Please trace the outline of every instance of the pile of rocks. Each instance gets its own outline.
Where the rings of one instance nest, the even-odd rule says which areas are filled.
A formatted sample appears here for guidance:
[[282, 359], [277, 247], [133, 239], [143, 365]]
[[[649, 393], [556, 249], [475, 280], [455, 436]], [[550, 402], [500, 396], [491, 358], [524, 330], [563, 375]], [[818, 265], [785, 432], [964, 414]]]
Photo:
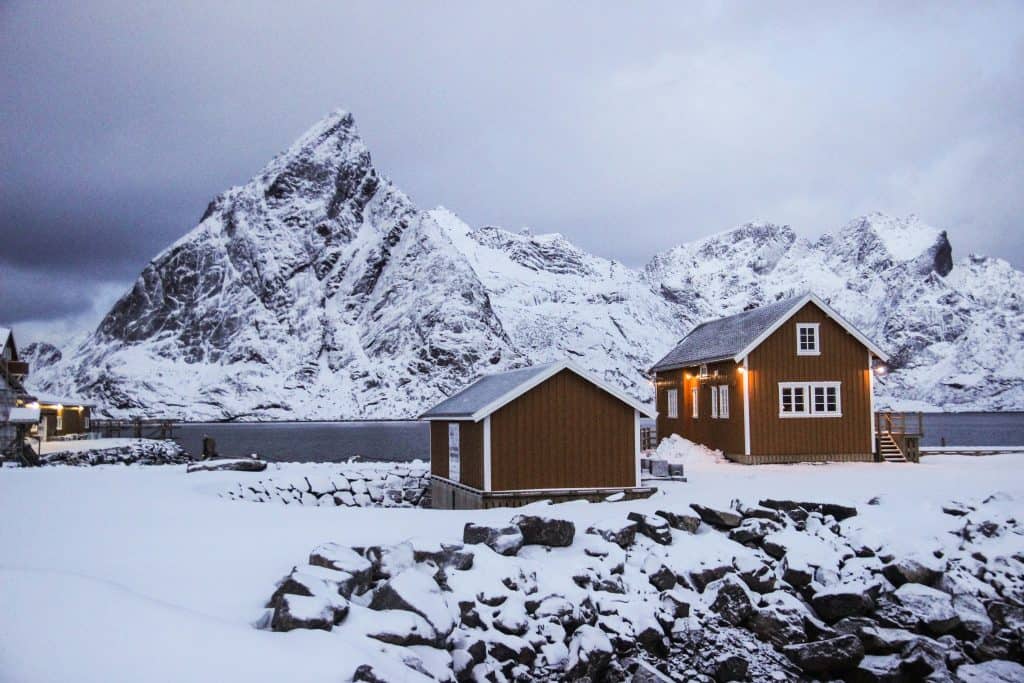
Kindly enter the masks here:
[[429, 467], [421, 462], [402, 463], [317, 464], [298, 467], [289, 464], [275, 465], [274, 475], [252, 482], [242, 480], [221, 495], [235, 500], [321, 506], [372, 507], [430, 507]]
[[191, 459], [181, 446], [172, 440], [138, 440], [129, 445], [112, 448], [57, 452], [44, 455], [40, 458], [40, 465], [57, 465], [88, 466], [118, 464], [129, 465], [168, 465], [189, 463]]
[[[688, 509], [666, 509], [588, 524], [581, 535], [572, 521], [520, 514], [504, 526], [466, 524], [461, 545], [414, 540], [390, 547], [348, 548], [330, 544], [316, 549], [276, 587], [260, 625], [277, 631], [310, 628], [342, 631], [350, 643], [365, 637], [375, 644], [367, 653], [391, 652], [410, 678], [456, 681], [547, 680], [656, 680], [660, 674], [675, 680], [760, 680], [953, 681], [1024, 680], [1024, 553], [986, 557], [980, 548], [1020, 547], [1021, 543], [985, 544], [981, 541], [1024, 532], [1013, 518], [994, 518], [981, 508], [963, 507], [960, 552], [903, 555], [846, 535], [841, 520], [858, 515], [853, 507], [766, 499], [750, 507], [737, 503], [725, 510], [695, 505]], [[397, 674], [370, 653], [365, 664], [352, 671], [351, 680], [390, 680]]]

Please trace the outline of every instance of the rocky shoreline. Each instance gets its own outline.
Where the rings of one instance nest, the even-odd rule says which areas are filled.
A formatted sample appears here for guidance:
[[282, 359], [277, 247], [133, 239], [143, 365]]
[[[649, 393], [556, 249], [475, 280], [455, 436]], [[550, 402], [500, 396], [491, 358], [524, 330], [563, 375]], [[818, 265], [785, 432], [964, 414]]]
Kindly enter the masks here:
[[192, 459], [179, 444], [172, 440], [140, 440], [125, 446], [98, 449], [61, 451], [40, 456], [40, 464], [52, 466], [62, 465], [77, 466], [118, 465], [172, 465], [189, 463]]
[[850, 506], [768, 499], [719, 510], [698, 505], [616, 517], [578, 529], [572, 521], [537, 515], [516, 515], [504, 526], [467, 524], [460, 543], [415, 539], [394, 546], [348, 547], [328, 543], [317, 548], [273, 589], [257, 626], [272, 630], [320, 629], [340, 632], [350, 643], [365, 637], [369, 650], [393, 655], [389, 665], [371, 657], [345, 674], [355, 681], [386, 681], [398, 676], [449, 681], [558, 680], [690, 680], [1007, 681], [1024, 679], [1024, 553], [1020, 552], [1023, 528], [994, 495], [974, 505], [950, 502], [943, 511], [959, 520], [953, 552], [908, 553], [876, 543], [847, 527], [858, 511]]

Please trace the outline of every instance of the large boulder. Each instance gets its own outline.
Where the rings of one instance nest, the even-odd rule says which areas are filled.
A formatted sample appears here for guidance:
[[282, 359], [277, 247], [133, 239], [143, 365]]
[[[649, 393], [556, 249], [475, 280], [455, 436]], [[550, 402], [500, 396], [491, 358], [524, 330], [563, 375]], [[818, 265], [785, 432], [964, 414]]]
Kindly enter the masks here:
[[759, 518], [745, 518], [740, 525], [729, 532], [729, 538], [739, 543], [749, 545], [759, 545], [766, 536], [782, 530], [781, 525], [769, 519]]
[[874, 602], [864, 586], [858, 584], [848, 585], [841, 584], [836, 586], [821, 590], [814, 594], [811, 600], [811, 605], [821, 618], [828, 623], [832, 624], [846, 617], [864, 616], [874, 608]]
[[708, 602], [710, 609], [721, 616], [726, 622], [733, 626], [740, 626], [753, 611], [753, 602], [746, 586], [736, 575], [730, 574], [708, 585], [705, 591], [705, 598]]
[[627, 517], [628, 520], [637, 524], [637, 531], [641, 534], [653, 540], [657, 543], [664, 545], [671, 544], [672, 538], [670, 526], [668, 521], [660, 516], [643, 514], [638, 512], [630, 512]]
[[899, 655], [892, 654], [888, 655], [866, 655], [851, 673], [847, 675], [847, 681], [854, 683], [910, 683], [902, 670], [903, 663]]
[[708, 563], [710, 562], [701, 561], [689, 571], [689, 581], [697, 591], [703, 591], [711, 583], [734, 571], [734, 567], [728, 564]]
[[304, 565], [294, 567], [290, 573], [279, 582], [267, 605], [269, 607], [275, 607], [284, 595], [295, 595], [307, 597], [317, 596], [328, 597], [351, 595], [354, 580], [351, 574], [319, 566]]
[[493, 527], [471, 523], [467, 523], [464, 528], [463, 537], [463, 542], [467, 544], [485, 544], [500, 555], [512, 556], [518, 553], [524, 542], [523, 535], [518, 526]]
[[414, 566], [416, 562], [414, 549], [411, 543], [407, 541], [402, 543], [386, 546], [354, 547], [353, 550], [362, 555], [370, 562], [373, 568], [372, 573], [372, 580], [377, 581], [391, 578]]
[[630, 547], [635, 543], [635, 538], [637, 531], [637, 523], [626, 520], [603, 520], [593, 524], [588, 528], [586, 533], [596, 535], [607, 541], [614, 543], [624, 550]]
[[913, 680], [948, 680], [949, 674], [947, 663], [947, 646], [930, 638], [919, 636], [907, 644], [900, 653], [903, 662], [902, 669]]
[[714, 664], [714, 679], [719, 683], [726, 683], [732, 681], [743, 681], [747, 679], [749, 664], [746, 658], [737, 654], [728, 653], [724, 653], [715, 657]]
[[290, 631], [296, 629], [309, 629], [330, 630], [335, 625], [341, 623], [348, 613], [348, 602], [339, 595], [331, 596], [325, 595], [307, 596], [292, 594], [284, 594], [276, 601], [270, 624], [272, 631]]
[[696, 533], [700, 527], [701, 521], [699, 517], [689, 514], [666, 510], [659, 510], [654, 513], [665, 519], [672, 528], [689, 533]]
[[899, 558], [884, 567], [882, 571], [884, 576], [894, 585], [898, 587], [906, 583], [914, 583], [930, 585], [941, 576], [944, 564], [935, 558], [924, 555], [912, 555]]
[[740, 526], [743, 520], [741, 516], [735, 512], [720, 510], [697, 504], [691, 504], [690, 506], [700, 517], [702, 521], [718, 529], [732, 529]]
[[413, 549], [413, 560], [418, 563], [431, 562], [441, 569], [451, 569], [462, 571], [471, 569], [473, 565], [474, 555], [472, 551], [467, 549], [461, 544], [452, 544], [435, 542], [421, 539], [414, 539], [410, 541]]
[[418, 614], [443, 638], [450, 634], [455, 625], [449, 608], [438, 584], [430, 575], [417, 569], [408, 569], [378, 586], [375, 590], [369, 608], [376, 610], [403, 610]]
[[258, 459], [246, 458], [241, 458], [237, 459], [219, 459], [190, 463], [187, 467], [187, 472], [190, 473], [208, 471], [230, 471], [253, 472], [261, 472], [267, 470], [267, 463]]
[[958, 668], [956, 673], [959, 683], [1018, 683], [1024, 680], [1024, 666], [1018, 663], [1004, 660], [993, 660], [979, 664], [966, 664]]
[[420, 615], [414, 612], [402, 609], [395, 610], [382, 610], [375, 614], [366, 635], [382, 642], [394, 645], [405, 646], [426, 645], [432, 647], [443, 647], [446, 638], [440, 634]]
[[864, 649], [859, 639], [853, 635], [846, 634], [837, 637], [810, 643], [795, 644], [784, 646], [781, 651], [807, 673], [814, 675], [833, 676], [852, 671], [864, 657]]
[[930, 634], [936, 636], [951, 632], [959, 625], [960, 620], [953, 608], [951, 596], [940, 591], [918, 583], [906, 583], [898, 588], [892, 595], [900, 605], [912, 615], [916, 621], [918, 626]]
[[608, 637], [602, 630], [590, 625], [582, 625], [574, 633], [569, 645], [569, 654], [565, 669], [565, 675], [568, 680], [578, 680], [586, 677], [593, 681], [603, 680], [603, 676], [614, 653], [614, 649]]
[[511, 524], [518, 527], [522, 535], [524, 545], [538, 545], [550, 547], [566, 547], [572, 544], [575, 533], [575, 525], [570, 521], [530, 515], [520, 515], [512, 519]]
[[771, 565], [752, 555], [739, 555], [733, 559], [733, 564], [738, 575], [750, 589], [759, 593], [769, 593], [775, 590], [777, 586], [777, 580], [774, 569]]
[[789, 644], [805, 642], [808, 638], [805, 627], [807, 609], [793, 595], [783, 592], [767, 594], [762, 605], [754, 608], [747, 620], [747, 627], [761, 639], [779, 648]]
[[829, 515], [839, 522], [858, 515], [856, 507], [828, 503], [802, 502], [783, 500], [766, 499], [759, 501], [759, 506], [776, 510], [782, 510], [788, 512], [799, 509], [809, 512], [817, 512], [823, 515]]
[[957, 633], [961, 638], [975, 640], [983, 638], [993, 631], [994, 627], [992, 620], [989, 616], [983, 603], [977, 597], [967, 594], [953, 594], [952, 599], [953, 609], [960, 621]]
[[327, 543], [316, 547], [309, 556], [309, 564], [347, 573], [351, 576], [353, 585], [359, 587], [368, 587], [373, 573], [373, 566], [371, 562], [351, 548], [334, 543]]

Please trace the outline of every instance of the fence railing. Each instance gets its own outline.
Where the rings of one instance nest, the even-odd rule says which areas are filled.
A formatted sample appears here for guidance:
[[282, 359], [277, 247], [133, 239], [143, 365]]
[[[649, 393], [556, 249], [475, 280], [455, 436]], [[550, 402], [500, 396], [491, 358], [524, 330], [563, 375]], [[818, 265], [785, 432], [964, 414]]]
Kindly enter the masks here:
[[649, 450], [654, 449], [657, 445], [657, 438], [656, 429], [652, 427], [641, 427], [640, 432], [641, 450]]
[[894, 412], [877, 412], [875, 416], [876, 432], [881, 433], [886, 432], [892, 434], [919, 436], [923, 436], [923, 417], [921, 412], [912, 413]]

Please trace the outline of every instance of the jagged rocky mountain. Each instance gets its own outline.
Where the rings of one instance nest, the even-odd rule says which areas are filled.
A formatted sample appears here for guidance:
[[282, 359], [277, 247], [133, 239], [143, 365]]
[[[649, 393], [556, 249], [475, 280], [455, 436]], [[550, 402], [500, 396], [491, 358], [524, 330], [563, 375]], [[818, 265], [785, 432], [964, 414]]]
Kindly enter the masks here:
[[871, 215], [811, 242], [785, 226], [750, 224], [658, 254], [641, 272], [587, 253], [558, 235], [515, 233], [491, 226], [473, 230], [448, 209], [422, 210], [375, 169], [349, 114], [337, 111], [311, 129], [252, 180], [215, 198], [194, 229], [157, 256], [85, 341], [63, 352], [41, 348], [31, 382], [39, 389], [88, 396], [115, 414], [173, 415], [199, 419], [325, 419], [411, 416], [481, 373], [567, 357], [644, 399], [652, 395], [643, 371], [696, 323], [811, 288], [894, 353], [894, 371], [883, 385], [881, 405], [1019, 410], [1024, 404], [1024, 276], [1001, 260], [973, 256], [955, 263], [947, 236], [917, 220]]

